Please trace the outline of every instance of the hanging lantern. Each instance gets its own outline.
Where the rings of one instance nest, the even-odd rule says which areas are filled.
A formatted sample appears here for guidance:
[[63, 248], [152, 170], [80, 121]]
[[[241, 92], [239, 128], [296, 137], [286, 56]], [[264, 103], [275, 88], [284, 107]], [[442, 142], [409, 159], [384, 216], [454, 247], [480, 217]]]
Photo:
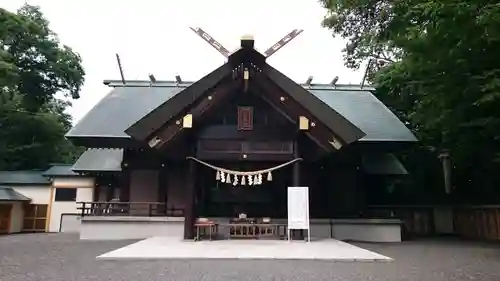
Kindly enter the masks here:
[[272, 176], [271, 171], [269, 171], [267, 177], [267, 181], [272, 181]]
[[258, 185], [259, 184], [258, 179], [258, 175], [255, 175], [253, 181], [255, 185]]
[[248, 175], [247, 177], [248, 185], [253, 185], [253, 179], [251, 175]]
[[263, 178], [262, 174], [259, 174], [258, 177], [258, 184], [261, 185], [262, 183]]
[[242, 176], [241, 181], [241, 185], [246, 185], [245, 176]]
[[221, 171], [220, 174], [220, 181], [223, 183], [225, 183], [225, 179], [226, 181], [225, 177], [225, 173]]
[[216, 175], [216, 179], [218, 182], [221, 178], [220, 175], [220, 171], [217, 170]]
[[234, 177], [233, 185], [235, 186], [238, 185], [238, 178], [236, 174]]

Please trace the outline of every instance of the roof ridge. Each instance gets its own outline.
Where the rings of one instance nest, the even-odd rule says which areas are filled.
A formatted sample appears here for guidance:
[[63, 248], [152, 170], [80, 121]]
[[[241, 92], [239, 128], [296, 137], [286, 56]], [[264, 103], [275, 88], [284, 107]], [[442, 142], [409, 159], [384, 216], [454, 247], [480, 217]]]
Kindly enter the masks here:
[[38, 173], [46, 171], [44, 170], [0, 170], [0, 173], [22, 173], [20, 172], [25, 173]]
[[[126, 85], [120, 80], [104, 80], [103, 83], [110, 87], [174, 87], [185, 88], [196, 82], [194, 81], [184, 81], [180, 84], [175, 81], [171, 80], [158, 80], [153, 83], [148, 80], [126, 80]], [[343, 90], [358, 91], [372, 91], [376, 89], [372, 86], [365, 86], [363, 87], [359, 84], [336, 84], [334, 85], [326, 83], [313, 83], [309, 85], [303, 83], [299, 83], [295, 82], [299, 85], [309, 90], [324, 90], [339, 91]]]

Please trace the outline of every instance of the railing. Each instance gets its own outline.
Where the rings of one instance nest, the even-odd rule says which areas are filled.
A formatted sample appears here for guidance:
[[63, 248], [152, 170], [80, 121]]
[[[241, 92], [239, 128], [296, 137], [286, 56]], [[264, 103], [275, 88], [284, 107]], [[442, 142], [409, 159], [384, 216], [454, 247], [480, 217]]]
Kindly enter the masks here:
[[450, 210], [449, 222], [452, 226], [452, 234], [465, 238], [481, 240], [489, 240], [500, 241], [500, 205], [468, 206], [450, 206], [428, 205], [421, 206], [401, 205], [384, 205], [382, 206], [369, 206], [366, 215], [370, 217], [385, 218], [399, 218], [404, 222], [403, 229], [403, 234], [406, 238], [436, 235], [441, 234], [436, 231], [437, 210], [445, 208]]
[[184, 217], [184, 209], [181, 208], [169, 207], [164, 203], [158, 202], [76, 202], [81, 205], [77, 208], [81, 216], [130, 216], [157, 217], [161, 216], [174, 217]]

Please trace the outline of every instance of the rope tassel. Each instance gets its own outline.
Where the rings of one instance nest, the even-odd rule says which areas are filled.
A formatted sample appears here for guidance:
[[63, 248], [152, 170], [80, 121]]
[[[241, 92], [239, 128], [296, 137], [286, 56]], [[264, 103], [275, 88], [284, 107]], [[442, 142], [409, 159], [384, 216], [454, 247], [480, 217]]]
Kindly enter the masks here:
[[235, 176], [234, 177], [233, 184], [234, 186], [238, 185], [238, 176], [242, 177], [241, 178], [241, 184], [244, 185], [248, 182], [248, 185], [262, 185], [263, 176], [267, 173], [267, 181], [272, 181], [272, 171], [279, 169], [294, 163], [298, 161], [302, 161], [302, 158], [297, 158], [285, 163], [276, 166], [271, 168], [261, 170], [249, 171], [239, 171], [231, 170], [216, 166], [210, 164], [198, 159], [194, 157], [187, 157], [186, 159], [192, 160], [197, 162], [210, 168], [216, 170], [216, 180], [223, 183], [227, 183], [231, 184], [231, 175]]

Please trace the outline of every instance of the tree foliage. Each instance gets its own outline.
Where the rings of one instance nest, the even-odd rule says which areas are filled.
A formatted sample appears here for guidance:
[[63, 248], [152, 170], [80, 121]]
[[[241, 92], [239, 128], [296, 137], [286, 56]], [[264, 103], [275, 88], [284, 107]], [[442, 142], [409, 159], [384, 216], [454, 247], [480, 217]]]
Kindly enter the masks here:
[[72, 161], [75, 156], [81, 150], [72, 146], [63, 136], [71, 125], [71, 117], [64, 112], [70, 103], [57, 98], [56, 94], [62, 94], [69, 98], [77, 98], [84, 81], [84, 71], [81, 65], [81, 58], [67, 46], [61, 45], [56, 35], [49, 27], [49, 23], [44, 17], [39, 8], [35, 6], [24, 5], [15, 14], [0, 8], [0, 169], [24, 169], [45, 168], [50, 162], [65, 162]]
[[[482, 200], [497, 192], [500, 182], [499, 167], [500, 157], [500, 56], [500, 2], [488, 0], [446, 0], [442, 1], [424, 0], [353, 0], [349, 1], [335, 0], [320, 0], [328, 12], [323, 24], [336, 34], [346, 38], [348, 42], [344, 52], [347, 67], [356, 68], [371, 58], [370, 79], [377, 87], [377, 96], [392, 108], [400, 117], [409, 121], [413, 130], [421, 140], [422, 147], [430, 148], [423, 153], [438, 152], [445, 149], [450, 151], [454, 166], [454, 185], [457, 191], [471, 200], [480, 196]], [[424, 181], [418, 185], [429, 183]]]

